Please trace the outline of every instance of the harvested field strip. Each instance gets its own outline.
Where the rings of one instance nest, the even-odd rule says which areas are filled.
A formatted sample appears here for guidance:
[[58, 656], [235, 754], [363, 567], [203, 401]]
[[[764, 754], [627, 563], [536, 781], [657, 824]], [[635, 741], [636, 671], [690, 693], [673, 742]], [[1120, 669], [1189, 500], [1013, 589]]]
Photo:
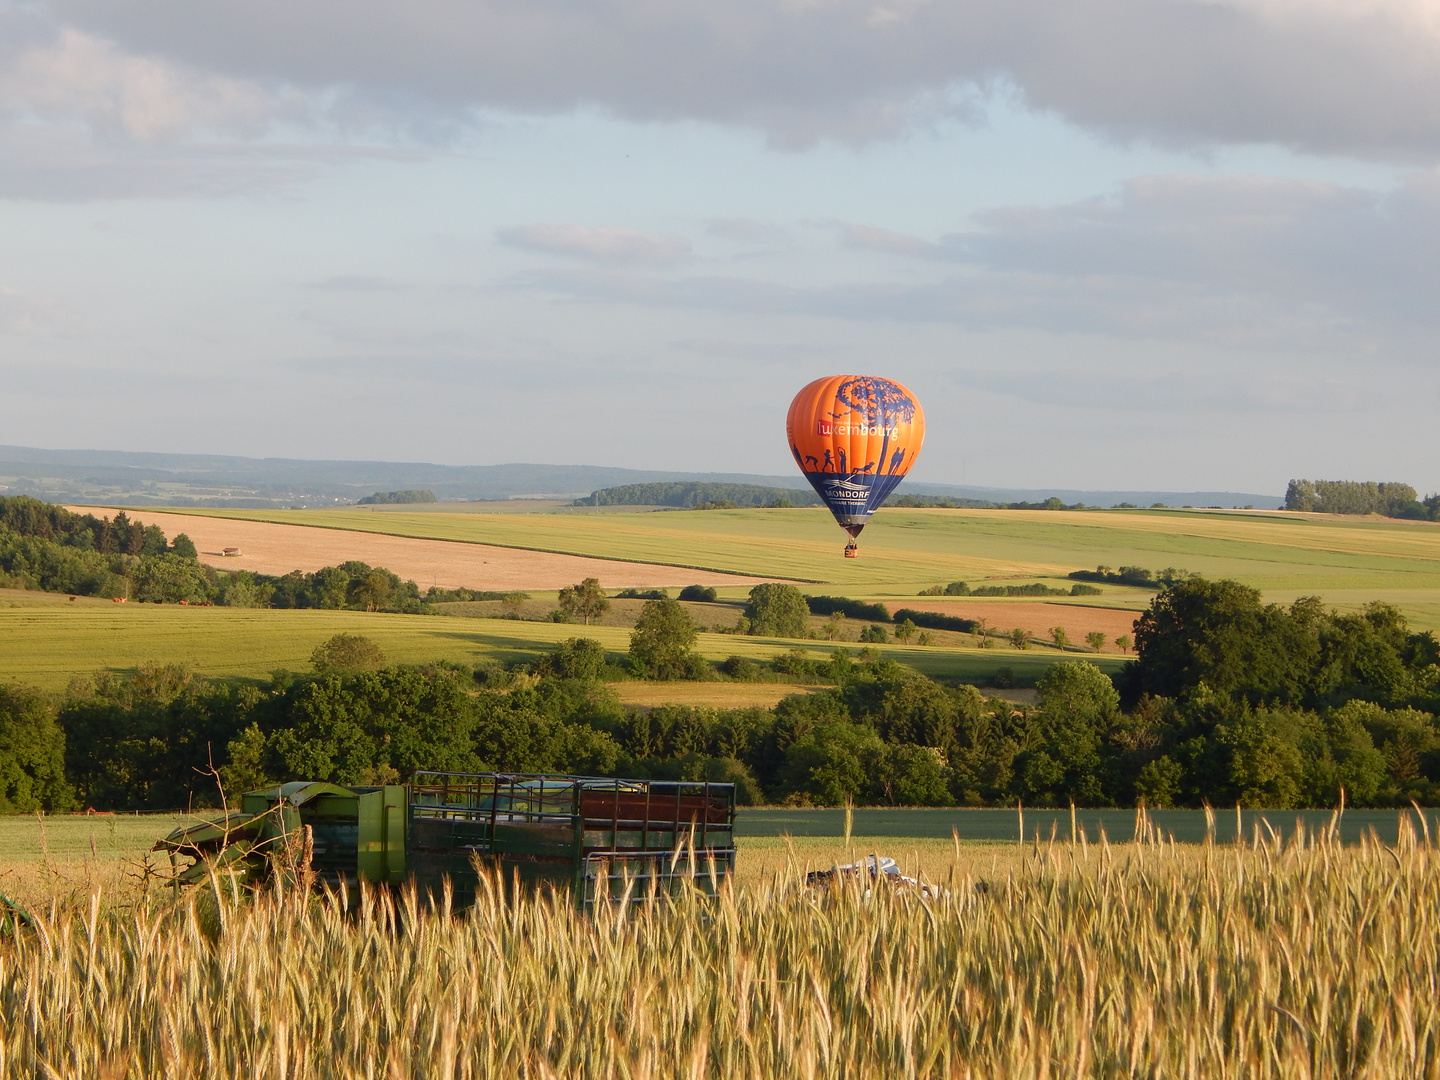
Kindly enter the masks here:
[[[279, 576], [297, 569], [307, 572], [353, 560], [382, 566], [426, 588], [434, 584], [446, 588], [465, 587], [480, 590], [554, 590], [588, 577], [597, 577], [610, 588], [757, 584], [761, 578], [736, 577], [732, 573], [650, 563], [637, 559], [600, 559], [508, 546], [391, 535], [384, 533], [192, 515], [146, 511], [142, 520], [159, 525], [169, 537], [184, 531], [195, 542], [202, 562], [224, 570], [247, 570]], [[226, 547], [240, 549], [240, 556], [226, 557]]]
[[414, 895], [370, 897], [357, 915], [284, 892], [237, 904], [142, 904], [127, 912], [56, 911], [6, 947], [0, 1068], [10, 1075], [255, 1077], [491, 1076], [769, 1078], [1154, 1076], [1190, 1080], [1213, 1077], [1432, 1077], [1440, 1070], [1433, 1001], [1440, 956], [1440, 852], [1407, 839], [1395, 848], [1075, 846], [958, 849], [926, 875], [948, 887], [931, 899], [890, 887], [806, 890], [790, 852], [782, 872], [703, 903], [688, 897], [626, 916], [577, 914], [561, 897], [507, 897], [501, 882], [489, 881], [465, 919], [429, 909]]
[[661, 683], [633, 681], [609, 685], [622, 704], [646, 707], [669, 705], [721, 708], [772, 707], [788, 695], [812, 693], [817, 687], [785, 683]]
[[992, 630], [1007, 630], [1021, 628], [1042, 639], [1049, 638], [1052, 627], [1063, 626], [1072, 645], [1083, 646], [1085, 634], [1098, 630], [1106, 635], [1105, 651], [1118, 652], [1113, 639], [1124, 634], [1133, 637], [1133, 626], [1139, 611], [1052, 603], [1015, 601], [992, 603], [983, 600], [969, 601], [938, 601], [931, 598], [917, 598], [916, 602], [907, 602], [904, 607], [920, 611], [929, 611], [975, 620], [984, 619]]

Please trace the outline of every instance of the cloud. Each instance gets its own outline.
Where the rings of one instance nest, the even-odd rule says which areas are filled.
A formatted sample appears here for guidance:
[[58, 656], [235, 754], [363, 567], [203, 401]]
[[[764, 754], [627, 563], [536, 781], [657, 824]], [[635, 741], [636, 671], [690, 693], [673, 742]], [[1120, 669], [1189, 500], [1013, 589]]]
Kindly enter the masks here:
[[690, 242], [682, 237], [652, 234], [617, 227], [568, 224], [529, 224], [501, 230], [496, 235], [501, 242], [513, 247], [541, 253], [574, 257], [605, 263], [656, 264], [671, 263], [690, 253]]
[[1432, 256], [1440, 246], [1440, 172], [1415, 173], [1393, 193], [1379, 194], [1341, 186], [1261, 178], [1153, 177], [1132, 180], [1116, 197], [1053, 207], [1003, 207], [978, 216], [975, 229], [930, 241], [866, 227], [844, 226], [845, 246], [910, 257], [934, 270], [927, 280], [856, 280], [816, 288], [734, 277], [551, 269], [516, 279], [511, 286], [578, 299], [858, 320], [950, 323], [971, 330], [1034, 329], [1304, 350], [1351, 348], [1362, 343], [1431, 340], [1440, 329], [1440, 266]]
[[849, 223], [841, 223], [840, 227], [846, 243], [852, 247], [908, 256], [929, 255], [937, 251], [934, 244], [913, 236], [875, 227]]
[[70, 29], [62, 29], [53, 42], [34, 45], [15, 56], [0, 74], [0, 99], [6, 112], [25, 118], [53, 122], [79, 122], [96, 131], [112, 131], [141, 142], [171, 140], [208, 130], [253, 133], [283, 112], [283, 95], [276, 95], [250, 81], [194, 72], [160, 59], [127, 55], [110, 42]]
[[974, 115], [976, 93], [1012, 85], [1031, 106], [1120, 138], [1144, 137], [1187, 143], [1277, 143], [1312, 151], [1380, 158], [1433, 158], [1440, 153], [1440, 20], [1432, 0], [768, 0], [695, 0], [685, 4], [637, 0], [307, 0], [255, 0], [246, 4], [197, 5], [189, 0], [51, 0], [48, 10], [79, 32], [115, 41], [128, 51], [248, 83], [344, 88], [386, 107], [455, 113], [482, 108], [545, 114], [597, 106], [636, 120], [696, 120], [759, 127], [778, 142], [801, 145], [826, 137], [859, 141], [893, 134], [926, 114]]

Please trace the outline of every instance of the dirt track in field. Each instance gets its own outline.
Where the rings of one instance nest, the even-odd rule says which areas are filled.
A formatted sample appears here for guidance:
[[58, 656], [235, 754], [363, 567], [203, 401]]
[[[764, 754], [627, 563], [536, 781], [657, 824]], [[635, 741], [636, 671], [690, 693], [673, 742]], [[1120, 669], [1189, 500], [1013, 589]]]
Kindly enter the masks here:
[[1040, 639], [1049, 639], [1051, 627], [1063, 626], [1072, 644], [1083, 645], [1086, 633], [1100, 631], [1106, 634], [1105, 652], [1120, 653], [1113, 641], [1120, 635], [1134, 636], [1133, 624], [1141, 612], [1130, 610], [1038, 602], [939, 601], [928, 598], [918, 598], [914, 601], [888, 604], [893, 611], [902, 607], [920, 611], [929, 611], [970, 619], [984, 619], [989, 628], [1005, 631], [1020, 627]]
[[[196, 544], [201, 562], [225, 570], [243, 569], [279, 576], [296, 569], [307, 572], [353, 560], [385, 568], [425, 589], [433, 585], [488, 590], [554, 590], [593, 576], [606, 588], [652, 588], [690, 585], [751, 585], [770, 580], [648, 563], [635, 563], [459, 542], [389, 536], [374, 533], [140, 510], [130, 516], [160, 527], [170, 539], [183, 532]], [[69, 507], [77, 513], [107, 514], [100, 507]], [[224, 547], [238, 547], [242, 553], [238, 558], [223, 556]]]

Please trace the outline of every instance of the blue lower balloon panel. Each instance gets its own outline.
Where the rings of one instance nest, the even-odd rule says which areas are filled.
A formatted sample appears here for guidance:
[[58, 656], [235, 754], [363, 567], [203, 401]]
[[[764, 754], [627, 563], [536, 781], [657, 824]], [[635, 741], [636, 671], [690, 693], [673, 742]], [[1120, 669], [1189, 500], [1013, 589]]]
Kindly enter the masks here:
[[832, 513], [839, 524], [854, 536], [864, 527], [872, 513], [879, 508], [904, 477], [896, 475], [871, 476], [859, 474], [843, 474], [816, 472], [804, 472], [805, 477]]

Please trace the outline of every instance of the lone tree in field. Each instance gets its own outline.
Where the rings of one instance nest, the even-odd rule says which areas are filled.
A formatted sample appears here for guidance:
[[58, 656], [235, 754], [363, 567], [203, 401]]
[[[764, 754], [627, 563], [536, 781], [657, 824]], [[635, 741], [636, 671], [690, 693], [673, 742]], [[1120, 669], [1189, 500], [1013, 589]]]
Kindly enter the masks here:
[[908, 643], [910, 639], [918, 630], [917, 626], [911, 619], [907, 618], [896, 627], [894, 634], [895, 638], [903, 643]]
[[1009, 639], [1013, 647], [1019, 650], [1024, 650], [1028, 649], [1030, 641], [1030, 636], [1028, 632], [1022, 628], [1016, 628], [1010, 630]]
[[805, 597], [794, 586], [777, 583], [766, 583], [754, 587], [750, 592], [745, 614], [749, 621], [749, 634], [754, 635], [801, 638], [807, 635], [809, 610]]
[[1106, 641], [1106, 635], [1100, 631], [1092, 631], [1085, 634], [1085, 639], [1088, 646], [1097, 653], [1102, 651]]
[[337, 675], [382, 669], [385, 665], [386, 659], [381, 649], [370, 639], [361, 635], [341, 633], [332, 637], [315, 649], [311, 656], [311, 664], [319, 675]]
[[1055, 626], [1050, 629], [1050, 634], [1057, 649], [1063, 650], [1068, 646], [1069, 642], [1068, 634], [1063, 626]]
[[689, 615], [676, 599], [648, 600], [642, 610], [631, 637], [629, 656], [637, 671], [647, 677], [665, 680], [683, 678], [694, 669], [699, 658], [691, 652], [696, 640], [697, 630]]
[[586, 625], [594, 618], [599, 618], [609, 609], [610, 603], [600, 586], [597, 578], [585, 578], [581, 583], [560, 589], [558, 600], [559, 609], [569, 619], [579, 618]]
[[1131, 636], [1122, 634], [1114, 639], [1115, 644], [1123, 653], [1127, 654], [1132, 644]]

